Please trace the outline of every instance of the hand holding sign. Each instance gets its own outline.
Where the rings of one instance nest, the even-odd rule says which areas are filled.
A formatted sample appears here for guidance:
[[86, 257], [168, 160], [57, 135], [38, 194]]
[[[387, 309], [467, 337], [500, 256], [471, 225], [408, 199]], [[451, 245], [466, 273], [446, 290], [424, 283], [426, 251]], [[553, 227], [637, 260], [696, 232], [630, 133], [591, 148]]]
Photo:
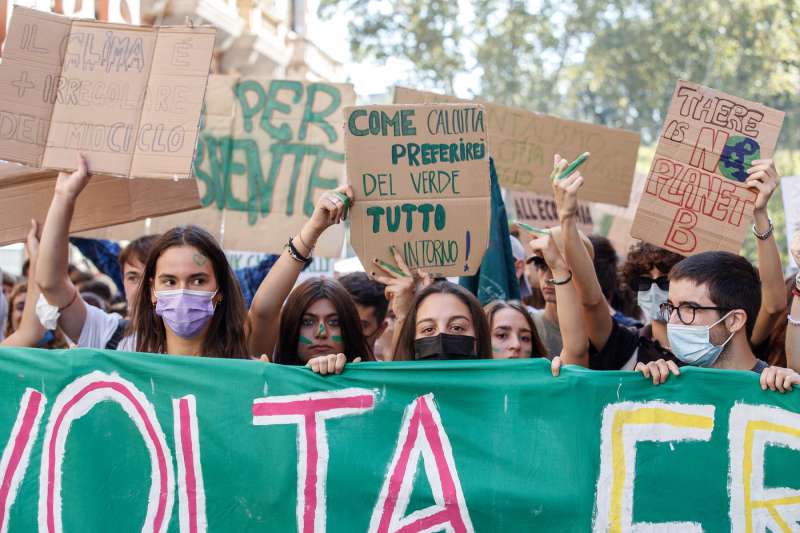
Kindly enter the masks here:
[[339, 223], [346, 218], [347, 210], [352, 202], [353, 194], [352, 189], [347, 185], [343, 185], [334, 190], [323, 193], [316, 205], [313, 213], [309, 221], [309, 228], [315, 237], [319, 237], [326, 228]]
[[391, 252], [397, 267], [378, 259], [374, 259], [375, 270], [371, 272], [372, 277], [380, 283], [385, 285], [385, 295], [391, 306], [396, 318], [401, 320], [405, 318], [417, 291], [431, 284], [433, 280], [429, 274], [418, 270], [413, 272], [409, 268], [396, 248], [392, 245]]
[[746, 187], [757, 190], [758, 195], [754, 203], [754, 211], [765, 210], [772, 195], [778, 186], [779, 178], [773, 159], [754, 160], [751, 167], [746, 172], [748, 176], [744, 183]]
[[60, 172], [56, 181], [55, 190], [56, 194], [61, 195], [74, 201], [84, 189], [88, 183], [90, 178], [85, 157], [81, 154], [77, 154], [76, 159], [76, 169], [73, 173]]

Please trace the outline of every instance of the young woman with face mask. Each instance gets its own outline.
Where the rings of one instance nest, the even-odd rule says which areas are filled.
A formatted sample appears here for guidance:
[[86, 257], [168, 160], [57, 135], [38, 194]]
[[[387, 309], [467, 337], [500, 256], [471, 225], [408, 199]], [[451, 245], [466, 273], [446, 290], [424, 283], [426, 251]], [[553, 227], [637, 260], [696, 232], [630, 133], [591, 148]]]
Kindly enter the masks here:
[[[246, 310], [240, 288], [222, 250], [210, 234], [195, 226], [177, 227], [167, 232], [158, 240], [145, 265], [139, 297], [130, 323], [85, 304], [67, 275], [68, 253], [68, 230], [77, 198], [88, 182], [89, 178], [85, 160], [79, 156], [78, 170], [70, 174], [61, 173], [57, 180], [55, 193], [43, 231], [39, 268], [36, 278], [47, 300], [42, 307], [49, 320], [57, 321], [67, 335], [83, 347], [114, 348], [129, 351], [239, 358], [258, 353], [254, 351], [256, 333], [269, 327], [268, 322], [277, 322], [278, 313], [265, 317]], [[289, 240], [295, 244], [301, 235], [312, 249], [317, 237], [342, 214], [327, 203], [324, 195], [302, 232]], [[293, 254], [310, 254], [311, 250], [292, 244]], [[261, 294], [261, 299], [268, 299], [269, 295]], [[261, 304], [256, 297], [253, 306]]]
[[328, 373], [328, 365], [332, 360], [334, 373], [338, 361], [355, 362], [372, 359], [368, 344], [363, 334], [358, 312], [353, 301], [342, 285], [334, 280], [322, 278], [311, 278], [298, 285], [290, 294], [282, 309], [279, 324], [279, 335], [273, 359], [275, 363], [293, 365], [308, 365], [322, 373]]

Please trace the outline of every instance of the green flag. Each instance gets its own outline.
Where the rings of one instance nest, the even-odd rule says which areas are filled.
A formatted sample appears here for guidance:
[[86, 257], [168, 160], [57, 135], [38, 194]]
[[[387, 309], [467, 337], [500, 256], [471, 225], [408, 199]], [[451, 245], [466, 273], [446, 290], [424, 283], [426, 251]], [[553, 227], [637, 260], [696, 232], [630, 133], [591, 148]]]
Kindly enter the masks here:
[[489, 245], [478, 272], [473, 276], [464, 276], [460, 278], [460, 284], [477, 296], [481, 304], [484, 305], [494, 300], [508, 300], [520, 298], [519, 282], [516, 277], [508, 227], [508, 219], [500, 188], [494, 161], [490, 157], [491, 201], [491, 216]]

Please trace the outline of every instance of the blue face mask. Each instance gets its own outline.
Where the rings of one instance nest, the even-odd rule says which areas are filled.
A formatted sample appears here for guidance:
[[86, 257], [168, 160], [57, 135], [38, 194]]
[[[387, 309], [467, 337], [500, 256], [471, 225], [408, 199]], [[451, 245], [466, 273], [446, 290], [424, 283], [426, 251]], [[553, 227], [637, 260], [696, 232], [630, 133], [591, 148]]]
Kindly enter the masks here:
[[648, 291], [638, 291], [637, 296], [637, 303], [642, 311], [644, 323], [647, 324], [654, 320], [661, 320], [660, 315], [660, 305], [668, 301], [668, 292], [658, 287], [656, 283], [653, 283]]
[[708, 326], [698, 326], [667, 323], [667, 332], [671, 350], [676, 357], [682, 362], [693, 366], [706, 367], [711, 367], [716, 361], [733, 336], [733, 332], [724, 343], [720, 345], [713, 344], [710, 339], [710, 330], [730, 315], [731, 311], [714, 323]]

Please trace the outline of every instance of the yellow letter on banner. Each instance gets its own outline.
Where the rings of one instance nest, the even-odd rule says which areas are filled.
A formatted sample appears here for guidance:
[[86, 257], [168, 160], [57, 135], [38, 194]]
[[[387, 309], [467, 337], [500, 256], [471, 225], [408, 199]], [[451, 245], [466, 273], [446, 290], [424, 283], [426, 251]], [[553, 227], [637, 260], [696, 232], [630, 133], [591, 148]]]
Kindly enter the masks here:
[[800, 451], [800, 415], [776, 407], [738, 404], [731, 409], [729, 427], [730, 464], [729, 480], [731, 532], [744, 533], [772, 531], [777, 532], [797, 531], [797, 523], [800, 518], [800, 490], [781, 487], [764, 487], [765, 451], [768, 446], [778, 446]]
[[623, 402], [609, 405], [604, 409], [601, 430], [601, 463], [596, 492], [596, 509], [594, 524], [594, 533], [617, 533], [633, 531], [643, 525], [648, 532], [663, 531], [702, 532], [700, 524], [692, 522], [669, 522], [657, 524], [633, 524], [633, 493], [635, 478], [636, 446], [639, 441], [659, 442], [693, 440], [705, 441], [710, 440], [714, 425], [715, 406], [654, 402]]

